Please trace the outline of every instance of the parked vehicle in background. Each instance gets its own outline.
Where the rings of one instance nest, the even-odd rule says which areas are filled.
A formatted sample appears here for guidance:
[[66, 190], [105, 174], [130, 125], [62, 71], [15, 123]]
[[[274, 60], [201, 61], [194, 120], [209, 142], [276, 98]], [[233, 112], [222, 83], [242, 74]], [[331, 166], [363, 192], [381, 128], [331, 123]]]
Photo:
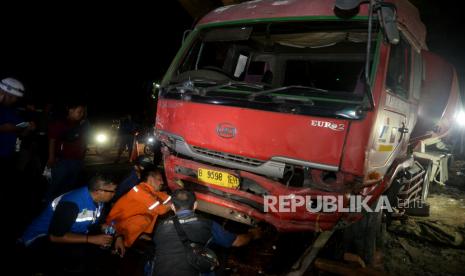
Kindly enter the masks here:
[[[333, 232], [337, 229], [344, 229], [349, 241], [365, 240], [364, 245], [355, 245], [356, 251], [367, 263], [372, 261], [382, 214], [308, 212], [305, 206], [298, 207], [295, 212], [264, 212], [264, 196], [319, 196], [323, 195], [372, 197], [367, 204], [374, 205], [383, 194], [387, 196], [398, 214], [410, 209], [422, 214], [428, 214], [427, 196], [429, 184], [434, 181], [442, 185], [447, 179], [447, 161], [450, 156], [443, 145], [454, 126], [454, 118], [460, 111], [459, 87], [455, 68], [428, 50], [425, 42], [426, 30], [415, 7], [405, 0], [375, 1], [360, 5], [361, 1], [306, 1], [254, 1], [218, 8], [204, 17], [186, 39], [161, 84], [156, 117], [156, 132], [163, 145], [164, 163], [168, 184], [171, 189], [188, 188], [196, 192], [200, 210], [250, 225], [265, 222], [284, 232], [293, 231]], [[419, 208], [407, 208], [414, 204]]]

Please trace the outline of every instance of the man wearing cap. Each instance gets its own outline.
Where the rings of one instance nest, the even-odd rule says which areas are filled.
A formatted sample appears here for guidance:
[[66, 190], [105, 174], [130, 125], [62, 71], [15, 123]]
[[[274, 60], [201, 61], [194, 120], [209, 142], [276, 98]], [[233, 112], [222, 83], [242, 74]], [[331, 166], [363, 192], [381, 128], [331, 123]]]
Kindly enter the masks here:
[[18, 99], [24, 95], [24, 87], [22, 83], [15, 79], [11, 78], [5, 78], [0, 81], [0, 166], [7, 172], [11, 172], [12, 164], [12, 158], [15, 151], [16, 142], [18, 134], [24, 135], [33, 130], [34, 130], [35, 126], [32, 122], [23, 122], [12, 107], [16, 103]]

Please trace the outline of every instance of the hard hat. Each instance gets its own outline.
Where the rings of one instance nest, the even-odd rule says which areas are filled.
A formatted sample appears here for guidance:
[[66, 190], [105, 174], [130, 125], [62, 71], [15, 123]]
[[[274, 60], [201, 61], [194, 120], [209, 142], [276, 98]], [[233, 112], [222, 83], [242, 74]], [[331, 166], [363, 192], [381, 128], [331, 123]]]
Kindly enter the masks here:
[[5, 78], [0, 81], [0, 89], [5, 92], [18, 97], [22, 97], [24, 94], [24, 87], [22, 83], [17, 80], [13, 78]]

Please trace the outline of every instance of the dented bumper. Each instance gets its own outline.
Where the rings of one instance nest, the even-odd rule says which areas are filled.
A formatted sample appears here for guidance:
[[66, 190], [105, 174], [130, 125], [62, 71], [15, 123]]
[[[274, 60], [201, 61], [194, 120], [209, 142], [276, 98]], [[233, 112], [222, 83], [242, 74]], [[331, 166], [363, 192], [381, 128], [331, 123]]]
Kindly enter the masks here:
[[[195, 191], [199, 205], [199, 209], [211, 213], [241, 222], [253, 225], [259, 222], [265, 222], [274, 226], [280, 232], [303, 231], [323, 231], [332, 229], [341, 218], [341, 213], [335, 212], [331, 213], [315, 212], [309, 212], [305, 206], [298, 206], [293, 210], [282, 212], [276, 211], [271, 208], [266, 209], [265, 197], [272, 196], [280, 197], [285, 196], [291, 197], [296, 196], [309, 196], [313, 198], [324, 195], [341, 195], [308, 188], [302, 188], [288, 187], [276, 181], [244, 171], [227, 169], [208, 165], [178, 157], [165, 150], [164, 155], [165, 171], [169, 188], [173, 190], [184, 188]], [[238, 188], [229, 188], [199, 180], [197, 173], [199, 168], [221, 172], [237, 177], [240, 182]]]

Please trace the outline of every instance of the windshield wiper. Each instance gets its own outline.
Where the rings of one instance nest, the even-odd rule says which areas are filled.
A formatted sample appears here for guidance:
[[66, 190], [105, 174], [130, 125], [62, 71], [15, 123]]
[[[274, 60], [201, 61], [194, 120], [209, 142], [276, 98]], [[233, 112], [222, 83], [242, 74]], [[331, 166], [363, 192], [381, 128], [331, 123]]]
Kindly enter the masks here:
[[[194, 79], [192, 80], [188, 80], [181, 83], [176, 83], [171, 85], [164, 88], [167, 92], [175, 89], [180, 93], [190, 92], [196, 95], [204, 96], [208, 93], [222, 88], [229, 87], [245, 87], [255, 89], [264, 90], [264, 84], [258, 84], [236, 81], [231, 80], [224, 83], [217, 84], [217, 82], [205, 79]], [[212, 85], [207, 87], [199, 87], [194, 84], [201, 84]]]
[[201, 92], [203, 96], [207, 94], [208, 92], [216, 90], [227, 87], [245, 87], [250, 88], [263, 90], [264, 89], [264, 85], [245, 82], [235, 81], [230, 80], [225, 83], [219, 84], [217, 85], [204, 88], [203, 87]]
[[309, 91], [314, 92], [318, 92], [325, 93], [330, 92], [327, 90], [314, 87], [301, 86], [297, 85], [293, 85], [291, 86], [287, 86], [271, 89], [253, 93], [248, 96], [248, 100], [253, 100], [257, 97], [265, 95], [283, 91], [291, 89], [297, 89]]
[[185, 92], [190, 92], [197, 95], [201, 95], [202, 93], [202, 88], [200, 87], [196, 87], [195, 84], [200, 84], [215, 85], [218, 83], [217, 82], [210, 80], [206, 79], [196, 78], [197, 79], [182, 81], [184, 82], [175, 82], [174, 84], [161, 88], [168, 92], [173, 90], [174, 88], [178, 92], [182, 94], [187, 93]]

